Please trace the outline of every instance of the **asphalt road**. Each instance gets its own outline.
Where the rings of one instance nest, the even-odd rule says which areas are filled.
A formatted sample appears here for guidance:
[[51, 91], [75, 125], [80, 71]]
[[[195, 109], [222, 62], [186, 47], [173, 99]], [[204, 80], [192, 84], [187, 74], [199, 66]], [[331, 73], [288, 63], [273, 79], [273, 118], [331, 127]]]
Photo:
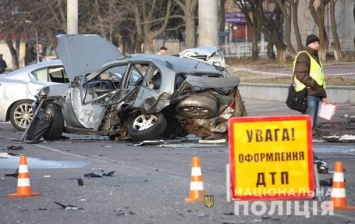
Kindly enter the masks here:
[[[43, 141], [37, 144], [30, 144], [19, 142], [23, 132], [18, 132], [8, 123], [0, 123], [0, 153], [18, 153], [27, 155], [32, 191], [40, 193], [40, 196], [23, 198], [8, 198], [8, 194], [16, 192], [18, 179], [4, 175], [14, 173], [18, 166], [18, 156], [4, 158], [0, 158], [0, 223], [139, 223], [326, 223], [355, 223], [355, 211], [343, 211], [337, 210], [331, 215], [322, 215], [319, 205], [325, 201], [329, 201], [329, 195], [323, 197], [322, 201], [312, 200], [291, 200], [291, 214], [286, 214], [287, 203], [283, 203], [283, 211], [280, 216], [277, 211], [272, 214], [268, 214], [272, 201], [267, 200], [259, 202], [267, 206], [266, 214], [258, 215], [253, 213], [253, 202], [249, 201], [248, 216], [241, 213], [236, 216], [234, 203], [226, 201], [226, 164], [228, 163], [229, 149], [227, 144], [198, 144], [193, 140], [186, 142], [172, 142], [168, 145], [158, 146], [135, 146], [130, 142], [114, 142], [95, 136], [64, 135], [69, 139], [50, 142]], [[335, 161], [342, 161], [345, 169], [346, 185], [346, 193], [348, 204], [355, 206], [355, 161], [354, 144], [336, 144], [313, 142], [315, 154], [326, 161], [331, 170]], [[189, 196], [191, 172], [191, 163], [194, 156], [200, 157], [205, 194], [214, 195], [215, 205], [211, 208], [206, 208], [202, 202], [187, 203], [183, 200]], [[263, 107], [255, 105], [255, 101], [247, 101], [250, 109], [250, 114], [259, 114]], [[113, 175], [108, 177], [85, 177], [84, 174], [99, 173], [103, 170], [105, 172], [115, 171]], [[78, 206], [81, 210], [65, 210], [54, 202]], [[295, 211], [305, 211], [305, 201], [310, 204], [309, 218]], [[332, 178], [333, 174], [319, 174], [320, 179]], [[79, 186], [77, 178], [83, 179], [84, 186]], [[20, 150], [7, 150], [12, 146], [17, 146]], [[300, 207], [296, 206], [295, 201], [300, 201]], [[330, 187], [321, 187], [326, 191]], [[316, 202], [319, 207], [312, 207]]]

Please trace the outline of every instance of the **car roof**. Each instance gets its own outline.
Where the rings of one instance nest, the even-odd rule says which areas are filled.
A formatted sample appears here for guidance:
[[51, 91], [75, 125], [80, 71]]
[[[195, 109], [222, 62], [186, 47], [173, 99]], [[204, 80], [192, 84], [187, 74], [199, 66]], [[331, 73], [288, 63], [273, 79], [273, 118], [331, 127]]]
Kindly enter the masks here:
[[61, 60], [59, 59], [53, 59], [55, 60], [51, 60], [40, 62], [41, 63], [32, 64], [22, 68], [18, 69], [7, 74], [7, 76], [17, 75], [18, 74], [23, 73], [27, 73], [40, 68], [54, 66], [61, 66], [62, 64]]
[[217, 74], [222, 75], [222, 73], [212, 65], [191, 59], [187, 58], [183, 58], [175, 56], [164, 55], [152, 54], [133, 54], [129, 56], [132, 57], [130, 58], [137, 60], [144, 60], [159, 61], [163, 64], [170, 69], [174, 70], [177, 73], [198, 73]]

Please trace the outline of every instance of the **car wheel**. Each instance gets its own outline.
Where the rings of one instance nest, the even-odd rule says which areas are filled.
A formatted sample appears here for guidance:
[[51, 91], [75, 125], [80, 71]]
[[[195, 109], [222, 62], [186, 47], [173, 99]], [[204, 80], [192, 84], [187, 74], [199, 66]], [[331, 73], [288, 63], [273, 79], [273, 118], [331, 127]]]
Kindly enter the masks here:
[[10, 120], [12, 124], [17, 130], [22, 131], [26, 130], [26, 129], [30, 123], [33, 118], [32, 103], [34, 101], [28, 100], [22, 100], [17, 102], [11, 107], [9, 117], [10, 115]]
[[204, 95], [193, 95], [188, 97], [180, 102], [175, 108], [177, 112], [178, 113], [184, 116], [193, 118], [204, 119], [213, 117], [216, 114], [217, 110], [217, 101], [215, 97], [209, 94], [207, 95], [208, 94]]
[[59, 140], [61, 137], [63, 132], [64, 126], [64, 121], [61, 110], [60, 106], [59, 106], [55, 104], [48, 104], [46, 108], [46, 114], [49, 114], [52, 120], [52, 122], [50, 126], [43, 135], [43, 138], [46, 140]]
[[132, 140], [136, 142], [141, 141], [155, 139], [159, 138], [163, 134], [166, 129], [167, 125], [167, 122], [163, 114], [159, 113], [157, 114], [141, 114], [134, 119], [133, 120], [130, 124], [128, 128], [128, 132], [132, 139]]

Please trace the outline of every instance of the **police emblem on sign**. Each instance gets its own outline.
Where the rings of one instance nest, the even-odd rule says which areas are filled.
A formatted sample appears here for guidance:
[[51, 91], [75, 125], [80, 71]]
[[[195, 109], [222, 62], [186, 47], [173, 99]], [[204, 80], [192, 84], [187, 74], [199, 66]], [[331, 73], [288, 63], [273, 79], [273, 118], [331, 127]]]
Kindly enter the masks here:
[[214, 195], [205, 195], [204, 198], [204, 206], [208, 208], [212, 208], [214, 205]]

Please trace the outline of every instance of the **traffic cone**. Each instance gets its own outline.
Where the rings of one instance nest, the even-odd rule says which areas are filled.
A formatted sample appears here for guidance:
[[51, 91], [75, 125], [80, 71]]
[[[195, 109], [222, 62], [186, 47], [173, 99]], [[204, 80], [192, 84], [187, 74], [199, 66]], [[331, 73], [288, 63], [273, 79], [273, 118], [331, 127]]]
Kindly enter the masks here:
[[27, 160], [26, 156], [25, 155], [21, 155], [20, 157], [20, 161], [18, 174], [18, 178], [17, 193], [9, 194], [8, 193], [8, 197], [13, 197], [11, 198], [20, 197], [38, 196], [41, 194], [32, 192], [30, 184], [30, 176], [28, 171]]
[[339, 161], [335, 161], [335, 166], [333, 180], [331, 194], [331, 200], [333, 203], [333, 209], [338, 210], [355, 210], [355, 206], [347, 206], [347, 201], [346, 196], [345, 185], [343, 169], [343, 163]]
[[192, 160], [191, 182], [190, 185], [190, 193], [189, 198], [185, 198], [185, 202], [191, 202], [200, 201], [204, 201], [204, 191], [202, 174], [201, 170], [200, 161], [199, 157], [193, 157]]

